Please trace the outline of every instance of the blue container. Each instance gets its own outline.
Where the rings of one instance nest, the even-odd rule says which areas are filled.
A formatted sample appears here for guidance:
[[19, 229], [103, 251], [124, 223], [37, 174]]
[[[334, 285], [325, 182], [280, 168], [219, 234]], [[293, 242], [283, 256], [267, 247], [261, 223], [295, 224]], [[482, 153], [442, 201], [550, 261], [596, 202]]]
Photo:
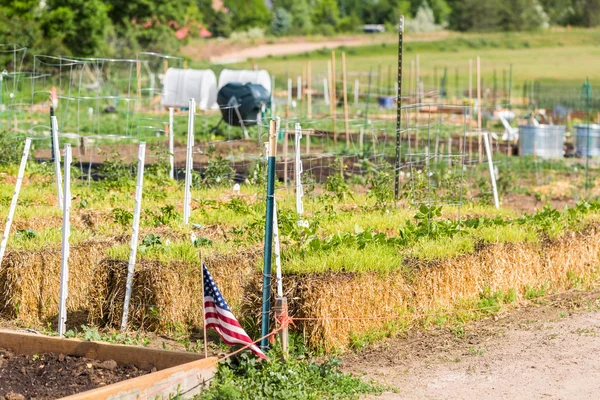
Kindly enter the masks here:
[[390, 109], [394, 107], [394, 103], [395, 97], [391, 96], [381, 96], [383, 97], [378, 97], [378, 105], [383, 108]]

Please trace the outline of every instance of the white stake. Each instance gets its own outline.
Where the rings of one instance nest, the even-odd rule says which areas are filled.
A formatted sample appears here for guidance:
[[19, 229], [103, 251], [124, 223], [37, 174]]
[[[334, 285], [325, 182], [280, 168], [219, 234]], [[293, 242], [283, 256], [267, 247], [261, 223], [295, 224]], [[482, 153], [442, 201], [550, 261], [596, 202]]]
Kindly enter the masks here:
[[328, 90], [329, 92], [328, 82], [326, 78], [324, 78], [323, 81], [323, 85], [324, 101], [326, 105], [330, 105], [329, 96]]
[[297, 100], [302, 100], [302, 78], [303, 77], [299, 76], [297, 78]]
[[495, 208], [497, 209], [501, 208], [500, 207], [495, 175], [490, 144], [488, 134], [487, 132], [483, 132], [482, 135], [484, 140], [484, 144], [488, 161], [490, 176], [492, 186]]
[[6, 248], [9, 235], [17, 204], [21, 186], [31, 145], [31, 138], [26, 138], [25, 144], [16, 183], [15, 188], [10, 206], [5, 228], [2, 238], [0, 246], [0, 267], [1, 267]]
[[174, 112], [174, 108], [170, 107], [169, 110], [169, 120], [168, 131], [169, 139], [168, 137], [169, 143], [169, 152], [170, 172], [170, 179], [174, 180], [174, 135], [173, 128]]
[[58, 133], [58, 126], [56, 116], [51, 116], [51, 133], [53, 144], [54, 152], [53, 156], [54, 156], [55, 176], [57, 187], [57, 191], [58, 206], [61, 210], [63, 206], [63, 199], [62, 180], [60, 164], [61, 160], [59, 144]]
[[191, 98], [189, 101], [188, 128], [188, 134], [186, 158], [185, 186], [184, 191], [184, 201], [183, 220], [184, 224], [188, 224], [191, 210], [191, 189], [192, 179], [191, 172], [193, 169], [193, 158], [194, 134], [194, 121], [195, 99]]
[[295, 127], [295, 172], [296, 194], [296, 208], [299, 219], [298, 221], [298, 225], [303, 226], [304, 222], [302, 219], [304, 211], [303, 204], [303, 186], [301, 180], [301, 175], [303, 171], [303, 167], [301, 157], [301, 147], [302, 129], [300, 124], [296, 122]]
[[121, 326], [122, 331], [126, 331], [130, 301], [132, 293], [133, 282], [138, 243], [140, 218], [143, 186], [145, 155], [145, 143], [141, 142], [139, 146], [138, 155], [138, 169], [136, 186], [134, 211], [132, 227], [132, 235], [130, 245], [130, 252], [126, 282], [126, 288]]
[[359, 98], [359, 84], [360, 84], [358, 79], [356, 79], [354, 85], [354, 102], [355, 106], [358, 106]]
[[281, 260], [280, 253], [280, 245], [278, 225], [277, 210], [276, 201], [274, 201], [273, 216], [273, 226], [274, 246], [274, 250], [276, 270], [277, 296], [282, 297], [283, 296], [282, 281]]
[[70, 214], [71, 202], [70, 179], [70, 170], [72, 159], [72, 152], [70, 144], [65, 144], [64, 173], [64, 192], [62, 234], [62, 251], [60, 281], [59, 306], [58, 327], [58, 336], [63, 337], [65, 332], [67, 317], [66, 303], [68, 296], [68, 288], [69, 272], [68, 261], [70, 250], [69, 240], [70, 236]]

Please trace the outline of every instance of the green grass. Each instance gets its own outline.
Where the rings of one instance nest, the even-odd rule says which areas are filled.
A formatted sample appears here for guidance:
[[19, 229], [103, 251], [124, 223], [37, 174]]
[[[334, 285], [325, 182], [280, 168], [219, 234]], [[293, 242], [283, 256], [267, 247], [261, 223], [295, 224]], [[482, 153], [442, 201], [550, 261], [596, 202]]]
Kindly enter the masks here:
[[439, 260], [466, 254], [471, 253], [475, 250], [475, 245], [472, 237], [456, 236], [450, 239], [446, 238], [434, 240], [423, 240], [416, 243], [409, 253], [412, 256], [427, 261]]
[[339, 273], [343, 272], [354, 273], [362, 273], [372, 271], [383, 273], [389, 272], [400, 269], [402, 265], [402, 259], [398, 250], [392, 247], [384, 246], [368, 245], [364, 249], [360, 249], [353, 247], [342, 247], [330, 251], [320, 252], [312, 252], [304, 256], [297, 254], [289, 257], [283, 267], [283, 273], [323, 273], [328, 272]]
[[[472, 58], [475, 69], [475, 57], [481, 57], [481, 68], [482, 78], [489, 83], [493, 76], [493, 70], [497, 71], [498, 86], [502, 87], [502, 70], [508, 71], [513, 64], [513, 95], [520, 96], [520, 92], [514, 91], [523, 81], [538, 80], [553, 84], [565, 84], [577, 90], [588, 75], [593, 82], [600, 79], [600, 70], [588, 68], [600, 57], [600, 29], [554, 29], [549, 31], [510, 33], [485, 33], [469, 34], [451, 33], [446, 39], [427, 41], [412, 41], [409, 34], [405, 44], [404, 64], [406, 77], [404, 89], [408, 89], [408, 67], [418, 53], [420, 60], [420, 73], [426, 85], [430, 87], [437, 67], [437, 78], [441, 79], [444, 67], [448, 68], [448, 88], [450, 95], [454, 95], [455, 71], [458, 67], [460, 89], [464, 90], [468, 85], [468, 60]], [[348, 71], [364, 73], [360, 80], [366, 87], [367, 77], [363, 75], [373, 68], [373, 73], [378, 73], [381, 64], [381, 85], [386, 87], [391, 85], [388, 81], [388, 66], [392, 67], [392, 80], [397, 61], [397, 45], [385, 44], [337, 49], [337, 55], [346, 50]], [[302, 75], [303, 60], [311, 59], [313, 76], [326, 74], [327, 62], [330, 58], [330, 51], [319, 50], [311, 53], [292, 56], [272, 57], [255, 60], [261, 68], [267, 69], [278, 77]], [[236, 68], [250, 68], [250, 61], [229, 66]], [[286, 80], [280, 77], [277, 82], [283, 88]], [[374, 77], [373, 86], [378, 81]]]

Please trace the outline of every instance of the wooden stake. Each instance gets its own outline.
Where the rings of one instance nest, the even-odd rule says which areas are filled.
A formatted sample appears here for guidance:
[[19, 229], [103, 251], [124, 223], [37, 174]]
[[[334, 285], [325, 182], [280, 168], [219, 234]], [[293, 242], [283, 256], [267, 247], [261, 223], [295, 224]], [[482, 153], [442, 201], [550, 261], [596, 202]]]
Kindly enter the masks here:
[[331, 100], [333, 112], [333, 129], [334, 143], [334, 147], [337, 148], [337, 138], [336, 115], [337, 111], [336, 88], [336, 62], [335, 64], [336, 59], [334, 50], [331, 54], [332, 58], [332, 86], [331, 84], [332, 90], [332, 95]]
[[364, 128], [362, 125], [359, 129], [359, 148], [361, 152], [362, 153], [364, 145]]
[[288, 185], [288, 121], [286, 117], [283, 141], [283, 148], [284, 170], [284, 185], [287, 189]]
[[163, 66], [164, 72], [166, 75], [168, 68], [168, 59], [164, 58], [166, 59], [163, 59]]
[[420, 101], [420, 95], [419, 90], [420, 86], [419, 82], [420, 82], [419, 60], [420, 62], [418, 53], [416, 56], [416, 61], [415, 80], [417, 97], [416, 98], [418, 104]]
[[331, 60], [328, 60], [328, 79], [327, 77], [328, 85], [328, 94], [330, 110], [330, 116], [333, 116], [332, 95], [332, 67]]
[[478, 142], [479, 162], [481, 163], [483, 159], [482, 134], [482, 120], [481, 89], [481, 79], [480, 62], [480, 58], [481, 57], [477, 56], [477, 99], [478, 103], [477, 112], [478, 136]]
[[307, 65], [307, 82], [306, 80], [307, 87], [307, 116], [309, 119], [312, 118], [312, 94], [311, 79], [312, 81], [311, 72], [311, 60], [308, 60]]
[[310, 130], [307, 130], [306, 133], [306, 154], [307, 156], [310, 155], [310, 139], [311, 133], [314, 131]]
[[414, 66], [414, 60], [411, 60], [409, 66], [409, 96], [412, 96], [413, 94], [413, 76], [414, 70], [413, 72]]
[[[288, 310], [287, 300], [286, 297], [278, 297], [275, 299], [274, 312], [276, 321], [280, 321], [283, 319], [287, 318]], [[282, 354], [284, 359], [288, 357], [289, 340], [288, 339], [288, 329], [287, 324], [279, 333], [280, 338], [282, 347]]]
[[346, 147], [350, 147], [350, 143], [349, 120], [349, 114], [347, 94], [347, 78], [346, 63], [345, 52], [342, 52], [342, 67], [343, 91], [344, 113], [344, 120], [346, 140]]
[[136, 67], [136, 77], [137, 85], [138, 109], [139, 111], [141, 108], [141, 62], [137, 60]]
[[207, 339], [206, 316], [204, 302], [204, 264], [201, 247], [199, 250], [200, 265], [201, 273], [201, 280], [202, 298], [201, 302], [202, 306], [203, 324], [203, 336], [204, 348], [205, 358], [208, 358]]
[[[468, 96], [468, 97], [469, 116], [472, 121], [472, 109], [473, 111], [472, 102], [472, 59], [469, 59], [469, 70], [468, 91], [469, 91]], [[470, 164], [471, 159], [473, 140], [472, 135], [469, 135], [468, 152], [468, 158]]]

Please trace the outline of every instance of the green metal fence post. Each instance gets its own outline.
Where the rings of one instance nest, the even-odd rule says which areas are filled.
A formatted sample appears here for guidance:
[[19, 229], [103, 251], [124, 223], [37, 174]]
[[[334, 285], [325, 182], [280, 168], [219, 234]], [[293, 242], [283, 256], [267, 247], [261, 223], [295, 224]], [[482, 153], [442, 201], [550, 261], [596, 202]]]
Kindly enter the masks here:
[[259, 346], [263, 349], [267, 349], [269, 345], [269, 340], [265, 336], [269, 334], [270, 316], [271, 278], [271, 273], [273, 230], [274, 202], [275, 174], [276, 162], [277, 132], [277, 121], [273, 119], [270, 121], [269, 134], [268, 163], [267, 192], [266, 203], [266, 220], [265, 231], [264, 254], [263, 285], [262, 320], [261, 321], [261, 335], [262, 339]]

